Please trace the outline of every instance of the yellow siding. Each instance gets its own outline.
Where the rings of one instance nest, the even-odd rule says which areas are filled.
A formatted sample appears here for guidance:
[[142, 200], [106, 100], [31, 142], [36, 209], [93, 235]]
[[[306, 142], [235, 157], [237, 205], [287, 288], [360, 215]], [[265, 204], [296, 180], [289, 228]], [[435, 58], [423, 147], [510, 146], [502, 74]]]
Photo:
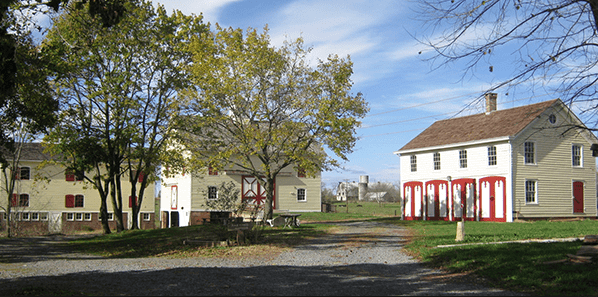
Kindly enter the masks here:
[[[58, 165], [47, 165], [40, 168], [40, 162], [21, 162], [21, 167], [27, 166], [31, 168], [31, 175], [30, 180], [20, 180], [16, 182], [15, 193], [20, 194], [29, 194], [29, 207], [22, 210], [29, 211], [47, 211], [70, 212], [99, 212], [101, 202], [98, 191], [89, 183], [82, 181], [66, 181], [64, 168]], [[144, 192], [144, 200], [141, 206], [141, 212], [154, 212], [155, 190], [153, 181]], [[84, 195], [84, 208], [67, 208], [65, 205], [65, 196], [70, 194], [73, 195]], [[128, 199], [131, 187], [127, 179], [123, 178], [122, 182], [123, 198], [123, 211], [130, 212], [129, 199]], [[7, 206], [6, 194], [3, 194], [4, 199], [0, 199], [0, 204], [3, 208]], [[108, 197], [108, 211], [112, 212], [112, 204]], [[2, 183], [2, 190], [6, 186]]]
[[[572, 181], [583, 181], [585, 185], [584, 194], [584, 215], [590, 217], [596, 217], [596, 162], [590, 150], [591, 143], [586, 131], [566, 128], [562, 124], [572, 120], [565, 111], [548, 111], [540, 117], [513, 142], [513, 174], [514, 200], [513, 210], [518, 213], [514, 214], [514, 218], [521, 217], [525, 218], [542, 217], [560, 217], [579, 216], [579, 214], [573, 214]], [[537, 180], [537, 204], [525, 203], [525, 179]], [[524, 144], [527, 141], [535, 143], [536, 159], [536, 164], [532, 165], [524, 164]], [[572, 167], [572, 144], [582, 145], [583, 167]], [[556, 113], [558, 120], [556, 125], [549, 124], [547, 118], [550, 113]]]
[[[276, 210], [284, 210], [304, 212], [314, 212], [321, 211], [321, 178], [319, 173], [316, 177], [307, 177], [303, 178], [297, 177], [297, 173], [291, 165], [282, 171], [276, 179], [275, 197], [275, 204], [274, 206]], [[207, 190], [208, 186], [218, 186], [223, 182], [233, 181], [239, 190], [239, 195], [241, 195], [242, 181], [243, 174], [236, 172], [237, 168], [232, 168], [227, 175], [224, 171], [218, 172], [218, 175], [208, 175], [207, 170], [193, 175], [191, 190], [191, 205], [192, 211], [201, 211], [206, 210], [205, 204], [207, 197]], [[298, 202], [296, 194], [298, 188], [302, 188], [306, 190], [306, 202]]]

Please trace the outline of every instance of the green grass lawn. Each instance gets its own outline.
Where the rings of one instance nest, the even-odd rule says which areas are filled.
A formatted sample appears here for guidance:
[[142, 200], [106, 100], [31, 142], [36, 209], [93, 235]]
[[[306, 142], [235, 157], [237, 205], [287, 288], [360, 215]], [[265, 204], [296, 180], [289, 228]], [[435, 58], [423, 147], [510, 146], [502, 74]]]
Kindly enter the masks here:
[[[392, 223], [409, 228], [414, 236], [405, 249], [431, 267], [441, 268], [451, 272], [469, 273], [480, 276], [489, 281], [492, 285], [510, 290], [528, 293], [535, 295], [568, 296], [598, 296], [598, 264], [577, 264], [569, 262], [547, 263], [568, 259], [567, 254], [576, 254], [582, 244], [582, 241], [545, 243], [514, 243], [467, 245], [452, 247], [438, 248], [436, 246], [456, 244], [456, 222], [420, 221], [402, 221], [392, 220]], [[583, 220], [581, 221], [557, 222], [544, 221], [513, 223], [465, 222], [465, 239], [462, 243], [486, 243], [527, 239], [547, 239], [581, 237], [592, 234], [598, 234], [598, 220]]]

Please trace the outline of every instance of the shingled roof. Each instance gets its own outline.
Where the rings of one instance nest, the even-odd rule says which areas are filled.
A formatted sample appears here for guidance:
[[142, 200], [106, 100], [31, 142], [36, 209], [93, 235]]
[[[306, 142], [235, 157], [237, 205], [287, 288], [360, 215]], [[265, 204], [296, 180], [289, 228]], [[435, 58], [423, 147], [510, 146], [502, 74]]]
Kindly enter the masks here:
[[561, 99], [555, 99], [549, 101], [508, 109], [444, 120], [438, 121], [434, 123], [404, 146], [399, 151], [401, 151], [454, 144], [510, 136], [514, 136], [526, 127], [543, 112]]

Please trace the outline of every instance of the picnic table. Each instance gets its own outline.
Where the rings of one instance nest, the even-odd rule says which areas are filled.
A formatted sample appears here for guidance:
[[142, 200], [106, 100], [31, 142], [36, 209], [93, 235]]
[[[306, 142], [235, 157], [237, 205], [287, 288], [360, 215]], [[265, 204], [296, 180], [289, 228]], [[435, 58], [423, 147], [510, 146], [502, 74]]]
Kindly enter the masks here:
[[299, 222], [298, 217], [302, 215], [300, 214], [281, 214], [279, 215], [285, 219], [285, 223], [283, 227], [284, 228], [288, 227], [290, 228], [295, 227], [299, 227]]

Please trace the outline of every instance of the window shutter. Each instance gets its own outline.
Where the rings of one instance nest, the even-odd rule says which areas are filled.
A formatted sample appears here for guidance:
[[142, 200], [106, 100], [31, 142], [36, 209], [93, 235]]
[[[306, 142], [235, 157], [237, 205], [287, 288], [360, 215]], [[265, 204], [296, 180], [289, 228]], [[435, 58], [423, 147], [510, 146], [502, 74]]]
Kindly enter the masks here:
[[17, 167], [15, 172], [14, 173], [15, 176], [14, 177], [15, 180], [20, 180], [20, 174], [21, 168], [19, 167]]
[[129, 208], [132, 208], [133, 207], [133, 203], [135, 203], [136, 205], [137, 201], [136, 200], [138, 199], [133, 199], [133, 197], [131, 196], [129, 196]]
[[13, 207], [17, 207], [18, 205], [18, 195], [16, 194], [12, 194], [11, 205]]
[[139, 173], [138, 182], [141, 183], [142, 183], [144, 179], [144, 173], [142, 172]]
[[75, 206], [75, 196], [73, 195], [66, 195], [65, 198], [65, 207], [70, 208], [76, 207]]
[[65, 171], [65, 177], [66, 181], [75, 181], [75, 176], [74, 172], [73, 172], [69, 170], [67, 171]]

